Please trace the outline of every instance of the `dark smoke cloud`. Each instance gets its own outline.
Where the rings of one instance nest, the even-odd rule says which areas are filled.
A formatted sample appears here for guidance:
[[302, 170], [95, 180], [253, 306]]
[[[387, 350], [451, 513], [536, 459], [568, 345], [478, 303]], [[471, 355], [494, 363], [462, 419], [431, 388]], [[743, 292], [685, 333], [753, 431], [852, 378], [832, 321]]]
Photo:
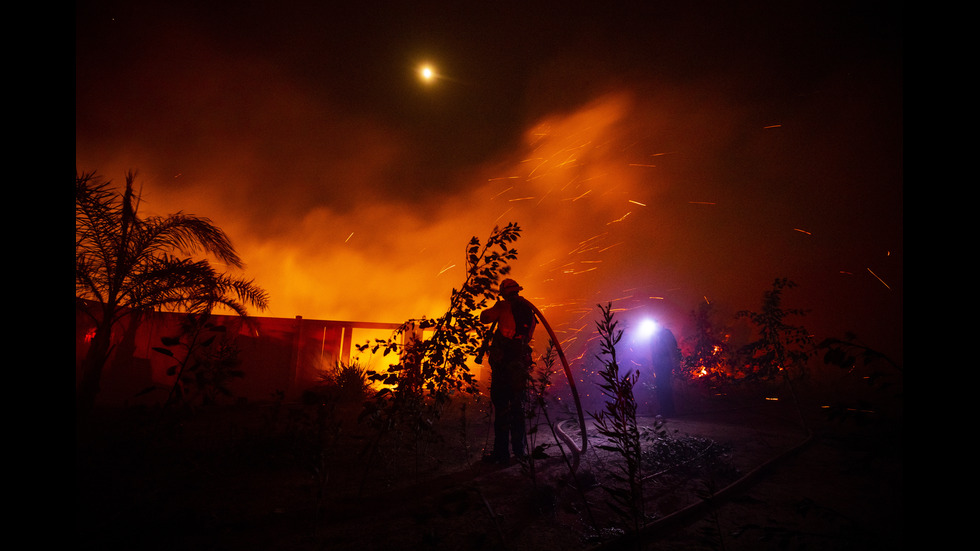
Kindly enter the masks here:
[[[725, 313], [756, 306], [775, 277], [790, 277], [801, 286], [788, 294], [789, 307], [813, 308], [811, 330], [833, 337], [848, 329], [889, 344], [901, 342], [902, 239], [901, 79], [894, 56], [882, 58], [881, 46], [826, 51], [826, 41], [807, 49], [797, 17], [776, 32], [758, 32], [779, 19], [770, 13], [735, 32], [722, 13], [704, 19], [703, 38], [715, 33], [726, 39], [717, 48], [739, 50], [710, 56], [708, 46], [681, 37], [698, 18], [663, 11], [659, 15], [682, 25], [651, 24], [645, 50], [628, 36], [641, 24], [620, 14], [598, 33], [578, 19], [558, 46], [546, 39], [557, 34], [537, 18], [504, 28], [499, 20], [467, 24], [441, 41], [458, 47], [445, 56], [460, 81], [426, 93], [408, 78], [386, 80], [379, 74], [396, 67], [409, 73], [416, 47], [393, 53], [384, 47], [425, 27], [377, 23], [339, 12], [316, 35], [312, 21], [283, 30], [279, 24], [236, 26], [215, 17], [161, 9], [150, 18], [125, 12], [105, 33], [80, 37], [76, 66], [76, 165], [121, 181], [126, 169], [140, 171], [146, 210], [163, 214], [180, 210], [210, 217], [230, 234], [248, 265], [247, 274], [271, 292], [273, 316], [393, 321], [440, 313], [451, 289], [462, 282], [463, 249], [471, 236], [485, 238], [494, 225], [517, 221], [524, 230], [514, 271], [530, 295], [562, 329], [591, 328], [597, 303], [612, 302], [626, 311], [668, 314], [678, 326], [699, 301], [709, 300]], [[508, 53], [534, 43], [541, 61], [520, 66]], [[335, 34], [345, 19], [379, 41]], [[462, 49], [464, 29], [483, 29], [473, 50]], [[502, 58], [481, 73], [480, 63], [489, 64], [494, 44]], [[504, 84], [490, 81], [502, 71], [515, 78]]]

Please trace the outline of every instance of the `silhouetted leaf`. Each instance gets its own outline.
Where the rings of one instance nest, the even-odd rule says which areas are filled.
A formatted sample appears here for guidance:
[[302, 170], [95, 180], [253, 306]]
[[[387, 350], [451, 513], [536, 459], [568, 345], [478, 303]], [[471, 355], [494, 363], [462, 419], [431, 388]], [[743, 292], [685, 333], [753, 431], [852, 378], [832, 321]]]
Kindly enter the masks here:
[[174, 353], [170, 350], [166, 348], [158, 347], [153, 347], [152, 350], [156, 351], [156, 352], [164, 354], [171, 357], [174, 357]]

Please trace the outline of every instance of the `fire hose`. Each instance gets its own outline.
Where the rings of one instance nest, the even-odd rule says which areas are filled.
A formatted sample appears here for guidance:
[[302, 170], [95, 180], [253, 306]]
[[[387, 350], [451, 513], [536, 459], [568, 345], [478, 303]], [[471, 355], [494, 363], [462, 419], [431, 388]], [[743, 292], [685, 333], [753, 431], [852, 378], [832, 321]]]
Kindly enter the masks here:
[[586, 451], [587, 447], [587, 432], [584, 414], [580, 399], [571, 370], [560, 343], [552, 328], [538, 308], [529, 303], [536, 317], [545, 328], [548, 334], [562, 364], [573, 398], [577, 412], [581, 434], [581, 448], [576, 447], [574, 442], [567, 436], [561, 428], [560, 423], [556, 423], [555, 428], [557, 432], [571, 449], [574, 457], [574, 464], [577, 469], [580, 455]]

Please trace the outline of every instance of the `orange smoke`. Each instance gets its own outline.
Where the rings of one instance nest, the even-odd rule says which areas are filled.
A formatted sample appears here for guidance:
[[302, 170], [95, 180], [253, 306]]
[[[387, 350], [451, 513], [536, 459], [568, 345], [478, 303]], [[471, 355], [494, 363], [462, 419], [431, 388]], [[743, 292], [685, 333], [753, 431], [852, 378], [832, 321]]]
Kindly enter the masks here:
[[[484, 240], [494, 226], [516, 221], [523, 229], [513, 274], [544, 308], [554, 303], [590, 311], [596, 301], [616, 299], [622, 293], [602, 294], [599, 282], [609, 279], [610, 260], [635, 246], [631, 238], [661, 186], [654, 171], [631, 166], [637, 155], [627, 150], [621, 130], [631, 106], [627, 95], [610, 95], [567, 115], [542, 120], [527, 131], [520, 151], [464, 176], [458, 192], [412, 204], [401, 195], [384, 193], [369, 178], [382, 178], [384, 162], [400, 162], [395, 146], [381, 142], [363, 152], [364, 161], [341, 163], [336, 174], [323, 174], [323, 201], [303, 206], [301, 194], [310, 192], [309, 182], [293, 182], [287, 168], [271, 192], [260, 190], [249, 166], [231, 169], [220, 159], [210, 166], [214, 176], [182, 175], [183, 187], [144, 176], [144, 209], [157, 213], [182, 211], [208, 216], [229, 233], [247, 265], [246, 275], [271, 292], [271, 308], [265, 315], [370, 321], [396, 321], [440, 314], [453, 287], [463, 282], [463, 249], [472, 235]], [[365, 175], [352, 168], [364, 163]]]
[[[572, 111], [553, 114], [531, 123], [516, 148], [449, 180], [422, 181], [412, 174], [425, 174], [423, 161], [414, 157], [414, 148], [396, 133], [374, 122], [323, 114], [295, 89], [280, 90], [273, 107], [283, 120], [266, 115], [272, 137], [262, 140], [223, 135], [222, 150], [205, 150], [178, 172], [169, 160], [126, 145], [115, 150], [119, 157], [96, 168], [111, 178], [133, 167], [141, 172], [145, 213], [188, 212], [209, 217], [227, 232], [247, 265], [245, 274], [271, 293], [269, 316], [393, 323], [443, 313], [452, 289], [462, 284], [465, 246], [473, 235], [484, 241], [494, 226], [515, 222], [523, 229], [512, 273], [562, 338], [583, 346], [593, 333], [598, 304], [611, 303], [628, 327], [634, 310], [665, 317], [680, 339], [688, 313], [704, 300], [731, 311], [755, 307], [773, 278], [786, 276], [811, 289], [825, 290], [828, 277], [839, 277], [840, 265], [819, 257], [820, 233], [800, 233], [798, 227], [828, 226], [827, 219], [813, 220], [812, 200], [788, 208], [789, 201], [752, 179], [779, 165], [768, 158], [785, 128], [764, 128], [724, 101], [701, 96], [693, 103], [683, 90], [638, 96], [626, 91], [608, 93]], [[329, 132], [308, 122], [330, 120]], [[585, 353], [581, 350], [567, 350], [571, 358]], [[793, 307], [810, 308], [814, 304], [795, 302]], [[78, 159], [87, 158], [79, 145]]]
[[667, 184], [650, 161], [659, 152], [638, 149], [629, 118], [634, 115], [633, 99], [626, 93], [603, 96], [573, 112], [544, 118], [527, 129], [518, 150], [463, 175], [452, 193], [414, 201], [379, 184], [387, 164], [403, 162], [407, 153], [377, 128], [349, 126], [352, 140], [364, 148], [354, 157], [325, 167], [319, 182], [302, 182], [285, 166], [276, 181], [257, 181], [255, 175], [264, 173], [252, 160], [236, 166], [229, 159], [261, 157], [254, 143], [231, 143], [235, 155], [221, 155], [202, 167], [167, 182], [154, 166], [141, 168], [145, 214], [183, 211], [210, 217], [229, 234], [246, 265], [245, 275], [270, 292], [270, 309], [260, 315], [377, 322], [398, 322], [443, 313], [450, 293], [464, 281], [464, 248], [473, 235], [484, 241], [494, 226], [516, 221], [523, 229], [512, 274], [525, 288], [525, 295], [536, 302], [562, 337], [584, 344], [580, 331], [592, 332], [597, 303], [615, 302], [618, 308], [634, 308], [650, 303], [652, 298], [678, 294], [646, 272], [651, 262], [666, 264], [650, 254], [649, 235], [670, 230], [656, 227], [663, 215], [656, 202]]

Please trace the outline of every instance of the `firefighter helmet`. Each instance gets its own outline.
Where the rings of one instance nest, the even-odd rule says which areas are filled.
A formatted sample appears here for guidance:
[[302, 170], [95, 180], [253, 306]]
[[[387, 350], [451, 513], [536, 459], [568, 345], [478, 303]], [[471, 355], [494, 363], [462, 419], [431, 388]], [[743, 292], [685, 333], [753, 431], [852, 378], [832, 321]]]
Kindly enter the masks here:
[[499, 288], [501, 295], [508, 295], [516, 293], [523, 289], [515, 280], [508, 278], [502, 281]]

